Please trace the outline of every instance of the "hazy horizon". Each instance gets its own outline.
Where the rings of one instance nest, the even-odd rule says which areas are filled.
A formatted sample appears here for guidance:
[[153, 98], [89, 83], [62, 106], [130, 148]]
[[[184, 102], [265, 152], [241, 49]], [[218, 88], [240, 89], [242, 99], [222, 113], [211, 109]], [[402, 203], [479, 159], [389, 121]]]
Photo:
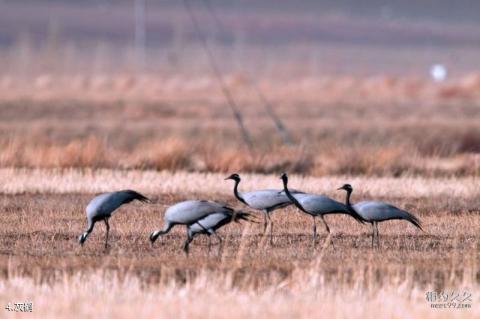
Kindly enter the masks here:
[[[357, 73], [362, 74], [424, 74], [433, 63], [445, 63], [454, 74], [472, 73], [478, 69], [477, 57], [480, 49], [480, 2], [462, 1], [463, 5], [450, 1], [370, 1], [359, 3], [352, 1], [208, 1], [191, 1], [194, 13], [214, 49], [217, 58], [222, 61], [226, 70], [262, 69], [267, 64], [271, 70], [279, 66], [309, 63], [308, 69], [316, 69], [331, 74]], [[10, 58], [47, 51], [50, 57], [56, 54], [55, 60], [73, 60], [71, 69], [85, 70], [79, 65], [100, 59], [102, 72], [112, 72], [132, 63], [135, 31], [134, 14], [134, 1], [121, 1], [93, 0], [80, 3], [72, 1], [5, 1], [0, 1], [0, 57], [6, 57], [8, 66], [16, 65]], [[203, 62], [204, 53], [199, 46], [199, 38], [181, 1], [146, 1], [145, 34], [146, 65], [153, 71], [168, 66], [194, 69], [190, 61]], [[47, 65], [41, 72], [49, 72]], [[209, 5], [213, 13], [209, 13]]]

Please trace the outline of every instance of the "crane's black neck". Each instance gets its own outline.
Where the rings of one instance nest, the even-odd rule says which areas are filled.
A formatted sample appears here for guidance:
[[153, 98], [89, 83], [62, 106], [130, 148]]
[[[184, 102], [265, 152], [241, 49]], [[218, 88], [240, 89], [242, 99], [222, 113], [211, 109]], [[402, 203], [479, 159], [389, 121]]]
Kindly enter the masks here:
[[248, 205], [244, 199], [238, 191], [238, 186], [240, 182], [240, 179], [235, 179], [234, 192], [235, 197], [240, 201], [243, 203], [248, 206]]
[[350, 197], [351, 197], [352, 190], [348, 189], [350, 190], [346, 190], [346, 203], [347, 207], [351, 207]]
[[358, 213], [353, 207], [351, 204], [350, 198], [353, 190], [349, 189], [347, 190], [346, 191], [346, 201], [345, 199], [346, 206], [350, 213], [352, 217], [363, 223], [365, 220], [362, 216], [358, 214]]
[[288, 180], [284, 179], [283, 178], [283, 182], [284, 190], [287, 196], [294, 205], [299, 209], [308, 214], [311, 214], [303, 208], [303, 207], [298, 201], [290, 192], [288, 188]]

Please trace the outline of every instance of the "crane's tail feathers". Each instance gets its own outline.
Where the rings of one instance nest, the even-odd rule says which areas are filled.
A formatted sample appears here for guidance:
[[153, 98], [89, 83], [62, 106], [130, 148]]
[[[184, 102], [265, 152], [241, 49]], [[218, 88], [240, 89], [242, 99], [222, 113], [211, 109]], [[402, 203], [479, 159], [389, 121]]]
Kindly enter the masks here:
[[246, 213], [245, 216], [242, 217], [242, 219], [251, 223], [255, 223], [258, 224], [259, 222], [255, 215], [251, 215], [253, 214]]
[[126, 192], [130, 195], [131, 199], [131, 200], [135, 200], [135, 199], [146, 203], [151, 202], [151, 200], [145, 196], [135, 191], [131, 190], [127, 190], [124, 192]]
[[232, 220], [236, 222], [238, 222], [241, 220], [242, 220], [254, 223], [258, 223], [258, 222], [255, 217], [255, 216], [250, 213], [246, 212], [239, 210], [241, 211], [235, 211], [232, 215]]
[[415, 216], [412, 214], [408, 212], [405, 212], [406, 215], [404, 219], [410, 222], [415, 226], [421, 230], [424, 231], [421, 224], [420, 220]]

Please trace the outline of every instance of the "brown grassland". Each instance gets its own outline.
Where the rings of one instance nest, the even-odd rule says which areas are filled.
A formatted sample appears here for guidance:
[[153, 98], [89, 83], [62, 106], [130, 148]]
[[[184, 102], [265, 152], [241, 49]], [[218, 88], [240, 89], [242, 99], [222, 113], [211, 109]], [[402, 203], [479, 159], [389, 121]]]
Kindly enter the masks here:
[[317, 176], [340, 174], [386, 176], [419, 175], [426, 176], [470, 176], [479, 174], [480, 131], [478, 125], [480, 110], [480, 75], [473, 74], [440, 85], [416, 78], [400, 77], [342, 78], [304, 78], [300, 80], [268, 79], [259, 80], [259, 84], [290, 131], [294, 145], [283, 145], [263, 107], [242, 75], [228, 76], [228, 83], [241, 109], [246, 126], [252, 136], [254, 147], [252, 154], [243, 149], [236, 124], [216, 82], [209, 77], [153, 76], [134, 77], [125, 75], [109, 76], [40, 76], [28, 80], [5, 77], [0, 83], [0, 167], [59, 168], [78, 167], [226, 172], [235, 171], [265, 173], [292, 172]]
[[[391, 318], [480, 318], [480, 76], [478, 72], [478, 26], [473, 3], [453, 6], [444, 1], [404, 1], [400, 4], [381, 4], [376, 1], [303, 1], [212, 1], [212, 16], [197, 0], [193, 8], [254, 145], [247, 150], [212, 68], [180, 1], [147, 1], [145, 52], [134, 39], [132, 1], [0, 1], [0, 291], [0, 318]], [[224, 245], [215, 244], [209, 252], [206, 235], [195, 237], [188, 258], [181, 251], [186, 231], [179, 225], [150, 247], [148, 234], [162, 226], [165, 207], [186, 199], [209, 199], [224, 202], [238, 209], [247, 209], [232, 196], [232, 183], [223, 179], [235, 171], [242, 175], [241, 191], [281, 187], [279, 174], [289, 172], [291, 187], [344, 201], [345, 194], [335, 189], [347, 182], [354, 186], [353, 201], [378, 198], [414, 213], [422, 222], [424, 232], [401, 220], [380, 223], [380, 248], [371, 249], [371, 226], [360, 224], [348, 216], [327, 216], [336, 248], [328, 245], [326, 232], [318, 220], [319, 237], [315, 247], [311, 241], [312, 219], [291, 206], [273, 213], [273, 245], [262, 235], [262, 223], [232, 223], [219, 230]], [[82, 248], [76, 240], [86, 227], [85, 206], [96, 193], [133, 188], [152, 199], [148, 204], [135, 202], [121, 207], [111, 218], [110, 248], [103, 249], [105, 226], [99, 222]], [[293, 143], [284, 145], [254, 87], [252, 78], [290, 132]], [[433, 62], [448, 66], [448, 80], [437, 84], [426, 76]], [[33, 302], [33, 313], [8, 312], [7, 303]], [[427, 300], [434, 292], [450, 294], [447, 302]], [[141, 40], [141, 29], [136, 29], [136, 40]]]
[[[480, 197], [477, 178], [405, 177], [401, 178], [340, 176], [319, 178], [291, 176], [291, 185], [308, 191], [324, 193], [342, 201], [343, 194], [331, 190], [344, 181], [349, 181], [358, 188], [353, 199], [378, 198], [414, 211], [422, 220], [425, 233], [404, 222], [391, 222], [380, 225], [381, 247], [375, 250], [370, 249], [370, 228], [344, 216], [326, 217], [334, 233], [335, 249], [323, 245], [326, 235], [322, 231], [315, 250], [311, 241], [311, 218], [290, 207], [274, 214], [274, 244], [270, 246], [261, 233], [261, 226], [255, 224], [229, 225], [220, 231], [225, 244], [208, 252], [206, 237], [199, 236], [193, 241], [190, 257], [185, 257], [180, 249], [185, 236], [183, 227], [178, 227], [151, 247], [147, 239], [150, 232], [162, 226], [162, 214], [167, 205], [186, 198], [214, 198], [236, 207], [242, 207], [230, 195], [232, 185], [219, 174], [144, 171], [3, 169], [0, 173], [1, 182], [0, 215], [2, 223], [0, 268], [2, 280], [0, 303], [33, 300], [35, 317], [130, 317], [138, 314], [143, 317], [202, 316], [217, 318], [227, 315], [235, 318], [258, 317], [369, 317], [373, 312], [387, 318], [422, 317], [445, 318], [478, 317], [478, 299], [480, 276], [478, 205]], [[123, 208], [111, 219], [112, 229], [109, 250], [103, 250], [104, 225], [98, 225], [84, 247], [80, 248], [75, 238], [86, 228], [83, 208], [94, 193], [128, 186], [140, 190], [153, 199], [151, 204], [132, 204]], [[431, 309], [425, 297], [427, 291], [467, 291], [473, 295], [472, 309]], [[243, 188], [279, 186], [278, 176], [246, 175]]]
[[[252, 154], [244, 148], [236, 126], [213, 79], [207, 77], [99, 76], [93, 77], [44, 75], [30, 79], [0, 78], [0, 289], [0, 318], [19, 315], [2, 309], [8, 302], [33, 301], [33, 313], [21, 315], [39, 318], [75, 317], [82, 318], [178, 317], [183, 318], [304, 318], [319, 317], [343, 318], [362, 317], [403, 318], [475, 318], [480, 316], [480, 228], [479, 216], [480, 130], [480, 76], [473, 75], [436, 85], [416, 78], [306, 78], [300, 81], [262, 79], [259, 83], [293, 135], [294, 145], [282, 145], [268, 117], [240, 74], [228, 78], [254, 142]], [[355, 187], [353, 201], [370, 198], [385, 200], [414, 213], [423, 221], [424, 233], [405, 222], [393, 221], [380, 224], [381, 248], [370, 249], [370, 227], [343, 216], [327, 216], [336, 249], [322, 243], [327, 239], [323, 231], [314, 250], [311, 240], [311, 219], [292, 207], [273, 213], [274, 242], [271, 247], [262, 235], [261, 224], [231, 224], [219, 231], [225, 244], [208, 252], [206, 237], [195, 238], [188, 259], [180, 249], [186, 233], [180, 226], [150, 247], [147, 237], [152, 230], [161, 227], [165, 208], [177, 201], [194, 198], [215, 199], [245, 210], [232, 196], [232, 183], [223, 180], [227, 173], [240, 172], [244, 178], [241, 190], [282, 186], [277, 176], [284, 171], [291, 173], [291, 187], [344, 199], [344, 194], [334, 190], [347, 181]], [[103, 250], [104, 225], [99, 223], [82, 249], [75, 239], [86, 227], [84, 206], [98, 192], [134, 188], [152, 198], [152, 204], [135, 203], [121, 208], [111, 219], [110, 249]], [[432, 309], [426, 298], [427, 291], [471, 292], [472, 298], [470, 309]]]

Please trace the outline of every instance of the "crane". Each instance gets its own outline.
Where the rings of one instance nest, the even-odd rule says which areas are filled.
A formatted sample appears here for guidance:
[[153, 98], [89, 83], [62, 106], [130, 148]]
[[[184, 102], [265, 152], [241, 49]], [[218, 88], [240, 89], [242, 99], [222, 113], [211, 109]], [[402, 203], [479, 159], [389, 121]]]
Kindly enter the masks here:
[[349, 184], [345, 184], [337, 190], [344, 190], [347, 192], [346, 199], [346, 205], [354, 210], [367, 222], [371, 223], [372, 227], [372, 249], [374, 245], [374, 238], [377, 237], [377, 246], [380, 245], [378, 229], [378, 223], [383, 221], [392, 220], [404, 220], [408, 221], [418, 228], [423, 231], [420, 220], [412, 214], [387, 203], [379, 201], [364, 201], [351, 205], [350, 198], [354, 188]]
[[[159, 236], [166, 234], [176, 225], [187, 225], [187, 232], [189, 227], [211, 215], [216, 214], [235, 214], [235, 211], [231, 208], [225, 205], [213, 201], [201, 200], [187, 200], [174, 204], [166, 209], [164, 217], [164, 225], [162, 229], [153, 231], [149, 238], [152, 246]], [[184, 245], [184, 250], [186, 254], [188, 251], [188, 246], [189, 242], [187, 237], [187, 241]], [[207, 220], [210, 224], [213, 220]], [[208, 229], [214, 226], [205, 229], [208, 233]], [[242, 216], [241, 212], [238, 212]]]
[[335, 214], [346, 214], [351, 216], [363, 224], [363, 218], [353, 210], [347, 207], [347, 206], [324, 195], [310, 194], [304, 193], [292, 194], [288, 188], [288, 177], [286, 173], [280, 175], [283, 182], [284, 190], [286, 194], [296, 207], [305, 213], [311, 215], [313, 218], [313, 242], [315, 247], [316, 241], [316, 217], [320, 217], [330, 237], [331, 233], [330, 229], [324, 218], [324, 215]]
[[78, 238], [79, 243], [83, 246], [84, 243], [89, 235], [93, 230], [95, 223], [103, 220], [106, 226], [105, 249], [108, 247], [108, 239], [110, 227], [108, 221], [114, 211], [121, 206], [134, 200], [138, 200], [142, 202], [147, 202], [150, 200], [143, 195], [133, 190], [122, 190], [113, 192], [105, 193], [95, 196], [89, 203], [86, 208], [87, 224], [87, 228], [85, 232], [81, 234]]
[[[251, 208], [262, 211], [264, 215], [264, 233], [265, 233], [268, 225], [270, 225], [270, 243], [273, 243], [273, 224], [270, 218], [270, 213], [275, 210], [291, 205], [292, 203], [283, 190], [279, 189], [266, 189], [247, 192], [238, 192], [238, 186], [241, 180], [239, 174], [235, 173], [224, 179], [227, 180], [231, 180], [235, 181], [233, 192], [235, 197], [241, 202]], [[296, 190], [292, 190], [292, 193], [302, 193]]]

